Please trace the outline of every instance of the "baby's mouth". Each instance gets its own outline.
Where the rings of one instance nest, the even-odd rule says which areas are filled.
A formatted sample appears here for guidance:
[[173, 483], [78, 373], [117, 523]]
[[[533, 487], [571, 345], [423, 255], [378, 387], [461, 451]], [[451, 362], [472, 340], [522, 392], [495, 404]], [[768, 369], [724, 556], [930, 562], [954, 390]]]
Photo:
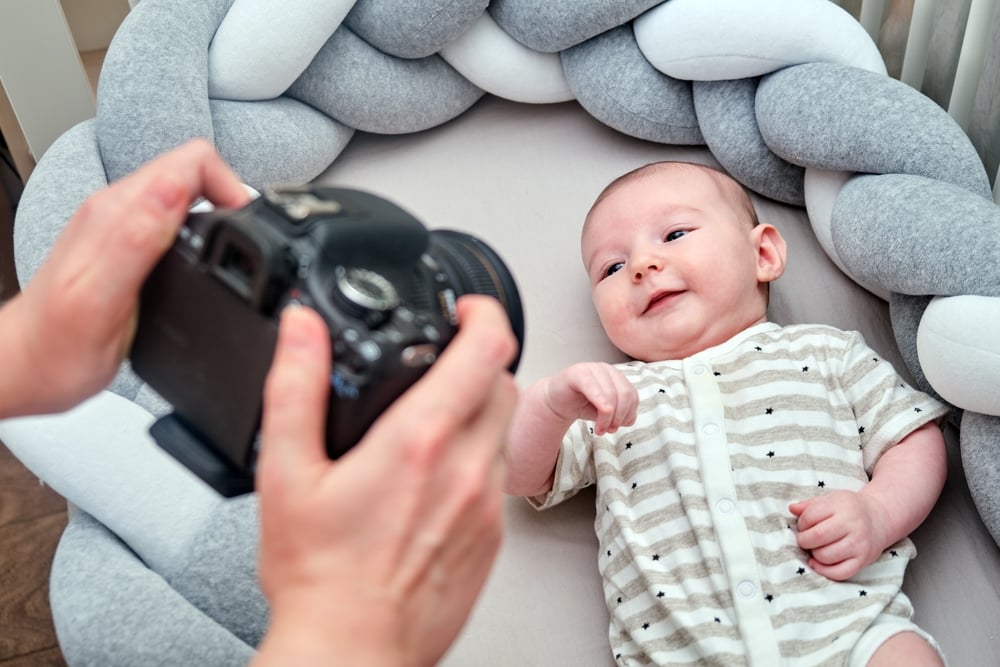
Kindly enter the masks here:
[[654, 293], [648, 302], [643, 314], [646, 314], [656, 309], [661, 306], [665, 305], [684, 292], [681, 291], [661, 291]]

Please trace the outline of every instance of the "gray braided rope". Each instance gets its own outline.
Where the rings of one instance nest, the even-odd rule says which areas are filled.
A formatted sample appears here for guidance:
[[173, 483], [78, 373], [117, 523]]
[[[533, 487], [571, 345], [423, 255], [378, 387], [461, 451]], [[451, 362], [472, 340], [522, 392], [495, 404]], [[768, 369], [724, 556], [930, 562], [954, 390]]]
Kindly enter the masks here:
[[1000, 540], [1000, 409], [1000, 235], [1000, 208], [993, 203], [985, 169], [964, 131], [928, 97], [887, 76], [875, 46], [855, 20], [827, 0], [633, 0], [611, 3], [594, 0], [419, 0], [399, 4], [390, 0], [142, 0], [129, 15], [108, 51], [100, 83], [95, 131], [102, 172], [83, 176], [45, 156], [26, 192], [22, 217], [60, 217], [56, 223], [31, 226], [49, 240], [71, 211], [55, 211], [31, 202], [31, 191], [71, 181], [81, 198], [105, 181], [118, 179], [149, 159], [190, 138], [208, 137], [244, 180], [255, 187], [312, 180], [335, 160], [357, 130], [394, 135], [424, 130], [456, 118], [486, 93], [531, 104], [575, 100], [596, 119], [622, 133], [663, 144], [704, 145], [733, 176], [763, 196], [806, 208], [819, 241], [834, 262], [857, 282], [888, 300], [898, 346], [919, 385], [955, 404], [962, 419], [962, 451], [973, 496], [994, 537]]

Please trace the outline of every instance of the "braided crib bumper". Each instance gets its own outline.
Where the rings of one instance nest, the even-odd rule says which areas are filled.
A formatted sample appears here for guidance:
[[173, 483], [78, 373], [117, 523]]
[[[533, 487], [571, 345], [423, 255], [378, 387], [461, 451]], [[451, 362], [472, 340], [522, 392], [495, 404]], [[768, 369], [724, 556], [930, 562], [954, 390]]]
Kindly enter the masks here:
[[[627, 135], [662, 144], [706, 146], [729, 173], [762, 196], [806, 209], [817, 238], [831, 259], [852, 279], [889, 302], [898, 346], [918, 384], [954, 405], [962, 420], [961, 445], [970, 488], [991, 534], [1000, 537], [1000, 347], [1000, 208], [993, 203], [987, 173], [968, 137], [946, 112], [918, 91], [888, 76], [876, 46], [856, 20], [829, 0], [632, 0], [610, 3], [599, 0], [307, 0], [143, 0], [132, 10], [108, 51], [100, 81], [97, 121], [74, 129], [49, 152], [83, 151], [73, 164], [93, 174], [75, 178], [83, 196], [101, 183], [120, 178], [151, 158], [192, 137], [208, 137], [246, 182], [255, 187], [314, 179], [336, 159], [356, 131], [397, 135], [429, 129], [459, 116], [486, 93], [527, 104], [575, 100], [598, 121]], [[31, 224], [34, 245], [56, 233], [70, 213], [36, 208], [21, 215], [43, 218]], [[142, 389], [135, 378], [119, 381], [133, 399]], [[40, 162], [39, 181], [64, 177], [44, 173], [48, 155]]]

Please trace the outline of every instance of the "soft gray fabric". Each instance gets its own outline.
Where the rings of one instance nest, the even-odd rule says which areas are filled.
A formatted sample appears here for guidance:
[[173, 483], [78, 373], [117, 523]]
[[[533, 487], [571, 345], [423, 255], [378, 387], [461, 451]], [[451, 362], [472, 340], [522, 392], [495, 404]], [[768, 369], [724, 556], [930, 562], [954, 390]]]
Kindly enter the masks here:
[[563, 51], [561, 55], [565, 73], [571, 88], [581, 105], [598, 120], [626, 134], [647, 140], [678, 145], [700, 145], [704, 143], [695, 113], [690, 83], [668, 77], [652, 67], [639, 51], [631, 26], [623, 26], [608, 31], [581, 44]]
[[966, 411], [961, 421], [960, 440], [960, 449], [969, 489], [980, 515], [993, 535], [1000, 535], [1000, 495], [996, 492], [1000, 485], [1000, 468], [996, 463], [1000, 458], [1000, 417], [994, 417]]
[[824, 63], [814, 63], [788, 68], [762, 78], [757, 94], [756, 109], [760, 131], [769, 147], [784, 159], [807, 167], [881, 174], [912, 174], [956, 184], [974, 193], [989, 197], [990, 187], [985, 170], [968, 137], [946, 112], [914, 89], [896, 80], [859, 69]]
[[201, 612], [158, 575], [144, 566], [118, 538], [85, 512], [78, 511], [73, 514], [56, 551], [50, 583], [50, 599], [61, 649], [71, 667], [148, 667], [186, 665], [202, 665], [242, 667], [250, 661], [254, 652], [251, 646]]
[[663, 0], [623, 0], [616, 2], [608, 2], [604, 0], [493, 0], [489, 7], [490, 14], [505, 31], [521, 43], [535, 50], [546, 52], [557, 52], [578, 44], [592, 37], [628, 22], [648, 9], [659, 4]]
[[804, 205], [804, 168], [785, 161], [773, 153], [765, 143], [758, 128], [755, 112], [755, 99], [759, 78], [750, 78], [724, 81], [692, 81], [694, 105], [698, 122], [706, 144], [726, 171], [752, 190], [778, 201], [798, 206]]
[[483, 92], [460, 75], [438, 55], [412, 60], [396, 58], [373, 48], [342, 25], [324, 46], [310, 65], [289, 89], [287, 95], [311, 105], [350, 127], [365, 131], [389, 134], [415, 132], [433, 127], [453, 118], [464, 111], [482, 96]]
[[170, 577], [170, 583], [178, 593], [216, 622], [251, 646], [256, 646], [263, 637], [268, 619], [268, 604], [259, 587], [256, 566], [258, 535], [257, 497], [251, 494], [222, 502], [192, 542], [185, 567]]
[[80, 123], [61, 135], [48, 149], [36, 166], [24, 189], [16, 214], [13, 241], [18, 280], [21, 285], [26, 285], [42, 263], [52, 245], [67, 221], [89, 195], [107, 184], [95, 133], [96, 122], [92, 119]]
[[396, 0], [368, 0], [356, 3], [345, 19], [345, 24], [357, 35], [373, 46], [391, 55], [403, 58], [422, 58], [436, 53], [468, 29], [486, 8], [490, 0], [470, 0], [463, 2], [452, 0], [409, 0], [403, 3]]
[[863, 279], [901, 293], [915, 295], [948, 295], [971, 294], [1000, 297], [1000, 209], [989, 199], [971, 196], [963, 189], [942, 181], [901, 174], [856, 176], [846, 183], [835, 203], [832, 218], [833, 241], [839, 255], [850, 271]]
[[933, 297], [924, 295], [913, 296], [897, 293], [892, 293], [889, 301], [890, 311], [890, 319], [893, 331], [901, 356], [909, 370], [916, 387], [942, 400], [929, 384], [921, 368], [917, 354], [916, 340], [921, 317]]
[[[182, 0], [143, 0], [128, 14], [109, 47], [103, 65], [97, 96], [98, 137], [109, 180], [117, 180], [152, 158], [194, 137], [201, 137], [215, 141], [207, 90], [207, 60], [208, 46], [216, 29], [233, 0], [208, 0], [193, 2]], [[138, 80], [150, 85], [135, 85]]]
[[[298, 184], [307, 182], [319, 175], [344, 148], [354, 133], [353, 129], [302, 103], [286, 97], [255, 103], [211, 99], [210, 105], [216, 146], [224, 159], [231, 165], [236, 165], [241, 179], [258, 190], [277, 184]], [[295, 156], [290, 159], [274, 160], [276, 155]]]

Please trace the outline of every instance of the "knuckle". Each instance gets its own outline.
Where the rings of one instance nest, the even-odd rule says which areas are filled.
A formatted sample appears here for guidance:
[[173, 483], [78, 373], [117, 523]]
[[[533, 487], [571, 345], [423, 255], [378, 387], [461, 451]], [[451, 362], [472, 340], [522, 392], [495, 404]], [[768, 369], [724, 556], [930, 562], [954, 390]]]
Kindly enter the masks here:
[[493, 364], [499, 367], [507, 366], [513, 359], [517, 348], [516, 341], [511, 333], [501, 329], [491, 331], [488, 335], [484, 336], [479, 345], [481, 352], [486, 359]]
[[413, 428], [401, 432], [405, 433], [401, 452], [405, 462], [409, 466], [423, 472], [428, 472], [439, 464], [441, 458], [451, 445], [456, 431], [456, 420], [453, 414], [446, 410], [438, 410], [422, 419], [419, 424], [413, 424]]

